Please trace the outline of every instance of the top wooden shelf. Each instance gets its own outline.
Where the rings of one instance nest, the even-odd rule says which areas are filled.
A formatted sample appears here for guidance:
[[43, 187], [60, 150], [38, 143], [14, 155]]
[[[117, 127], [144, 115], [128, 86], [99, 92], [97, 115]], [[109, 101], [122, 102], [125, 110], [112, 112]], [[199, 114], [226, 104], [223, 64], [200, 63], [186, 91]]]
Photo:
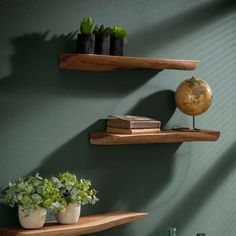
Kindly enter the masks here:
[[0, 228], [0, 235], [3, 236], [50, 236], [57, 236], [61, 235], [65, 236], [74, 236], [87, 234], [101, 231], [117, 226], [131, 222], [140, 219], [144, 218], [147, 214], [146, 213], [130, 212], [112, 212], [108, 213], [81, 217], [80, 218], [77, 224], [66, 225], [62, 225], [57, 223], [47, 223], [43, 228], [39, 229], [32, 230], [28, 230], [18, 227], [4, 228]]
[[149, 58], [136, 57], [118, 56], [101, 55], [91, 54], [72, 54], [62, 53], [59, 58], [59, 68], [62, 69], [74, 70], [91, 71], [111, 71], [123, 69], [139, 69], [137, 68], [160, 70], [166, 69], [185, 70], [194, 70], [199, 64], [199, 60], [181, 60], [171, 59]]

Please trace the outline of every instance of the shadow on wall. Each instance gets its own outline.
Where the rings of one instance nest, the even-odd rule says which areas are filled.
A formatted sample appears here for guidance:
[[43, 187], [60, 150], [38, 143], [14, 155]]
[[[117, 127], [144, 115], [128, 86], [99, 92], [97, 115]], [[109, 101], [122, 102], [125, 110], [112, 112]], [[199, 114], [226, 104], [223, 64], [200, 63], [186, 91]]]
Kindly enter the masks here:
[[[236, 10], [236, 0], [214, 0], [206, 2], [202, 1], [203, 3], [197, 7], [193, 7], [192, 9], [182, 13], [169, 18], [163, 22], [159, 22], [152, 24], [147, 25], [145, 28], [129, 36], [129, 41], [134, 42], [129, 45], [129, 53], [136, 55], [137, 53], [141, 54], [150, 52], [154, 50], [153, 45], [158, 45], [158, 48], [162, 48], [166, 46], [170, 45], [170, 43], [175, 42], [180, 39], [212, 22]], [[143, 35], [148, 35], [148, 37], [143, 37]], [[145, 47], [140, 47], [140, 45], [145, 45]]]
[[[81, 214], [123, 209], [138, 210], [164, 187], [171, 178], [172, 161], [172, 157], [179, 145], [180, 144], [171, 144], [166, 148], [167, 144], [153, 145], [110, 146], [94, 146], [90, 145], [88, 140], [89, 132], [97, 130], [103, 130], [105, 126], [105, 121], [101, 120], [92, 125], [45, 158], [40, 167], [35, 170], [40, 172], [44, 176], [54, 175], [61, 171], [69, 170], [80, 173], [83, 177], [92, 179], [100, 193], [101, 202], [94, 207], [86, 207]], [[74, 71], [59, 71], [57, 63], [59, 52], [73, 52], [75, 43], [74, 37], [75, 32], [68, 35], [55, 36], [47, 40], [47, 32], [44, 34], [31, 34], [16, 38], [12, 40], [15, 50], [15, 52], [11, 58], [12, 66], [12, 74], [9, 76], [0, 80], [0, 90], [2, 94], [7, 93], [8, 95], [16, 92], [20, 94], [24, 94], [24, 98], [32, 99], [32, 96], [42, 96], [46, 95], [57, 96], [73, 96], [78, 97], [82, 96], [95, 97], [117, 97], [122, 96], [136, 89], [149, 79], [156, 75], [158, 71], [144, 70], [137, 70], [94, 73]], [[152, 113], [150, 105], [152, 99], [156, 100], [160, 99], [170, 101], [169, 97], [173, 97], [170, 91], [154, 94], [149, 98], [143, 100], [131, 111], [135, 114], [147, 111], [148, 115]], [[7, 222], [6, 225], [15, 225], [17, 222], [16, 211], [4, 206], [1, 209], [0, 222]], [[170, 113], [164, 113], [164, 109], [156, 110], [157, 114], [163, 114], [163, 120], [168, 120], [173, 113], [175, 108], [170, 103]], [[3, 115], [9, 107], [5, 104], [3, 99], [2, 109]], [[31, 106], [23, 111], [26, 112], [31, 112]], [[113, 235], [120, 235], [120, 231], [116, 231]], [[8, 119], [10, 118], [2, 116], [1, 120]], [[17, 117], [18, 113], [13, 116]], [[20, 108], [17, 112], [21, 112]], [[8, 213], [12, 210], [12, 214]], [[41, 105], [43, 108], [43, 101]]]
[[163, 90], [152, 94], [143, 99], [139, 101], [133, 109], [131, 109], [129, 113], [135, 115], [147, 116], [148, 117], [154, 118], [161, 121], [162, 130], [173, 114], [176, 108], [175, 99], [175, 92], [174, 92], [170, 90]]
[[26, 93], [39, 92], [56, 94], [69, 96], [73, 95], [77, 96], [82, 93], [94, 97], [108, 97], [121, 96], [134, 90], [148, 80], [156, 75], [159, 72], [155, 70], [125, 70], [110, 72], [88, 72], [74, 71], [58, 70], [58, 57], [61, 52], [74, 52], [76, 43], [75, 38], [77, 32], [73, 32], [67, 35], [53, 36], [51, 39], [47, 40], [48, 31], [43, 34], [33, 33], [18, 37], [12, 40], [13, 46], [15, 51], [11, 58], [12, 74], [8, 77], [0, 79], [0, 90], [19, 88], [25, 89]]
[[[82, 215], [115, 210], [134, 210], [138, 211], [145, 208], [145, 204], [148, 204], [153, 197], [157, 197], [159, 192], [171, 181], [172, 173], [172, 159], [173, 155], [179, 147], [180, 143], [166, 144], [127, 145], [109, 146], [98, 146], [89, 144], [89, 133], [93, 131], [104, 130], [106, 121], [104, 120], [99, 120], [81, 133], [76, 136], [50, 155], [46, 157], [42, 164], [37, 170], [44, 176], [54, 175], [61, 171], [69, 170], [76, 172], [79, 170], [80, 176], [94, 180], [94, 184], [99, 191], [99, 197], [101, 200], [98, 204], [92, 207], [83, 207]], [[173, 95], [173, 91], [162, 91], [152, 95], [146, 99], [143, 99], [132, 111], [133, 114], [145, 113], [152, 115], [157, 114], [161, 117], [164, 124], [169, 120], [175, 110]], [[169, 101], [169, 108], [167, 113], [161, 106], [156, 106], [154, 112], [151, 101], [156, 101], [160, 99], [164, 101]], [[125, 227], [123, 229], [115, 230], [111, 235], [121, 235], [131, 235]], [[102, 235], [107, 235], [104, 231]]]
[[[47, 40], [48, 31], [43, 34], [33, 33], [12, 39], [14, 53], [11, 57], [11, 62], [12, 72], [10, 76], [0, 79], [0, 92], [1, 96], [7, 96], [0, 100], [1, 104], [1, 123], [7, 122], [8, 126], [10, 117], [5, 115], [14, 111], [12, 117], [16, 118], [24, 113], [27, 116], [30, 112], [34, 112], [35, 107], [22, 107], [22, 109], [15, 109], [14, 106], [20, 103], [14, 103], [15, 99], [9, 100], [13, 94], [19, 94], [16, 99], [22, 99], [21, 105], [24, 106], [24, 99], [28, 99], [34, 101], [33, 96], [54, 96], [63, 97], [70, 96], [81, 97], [85, 96], [93, 98], [102, 97], [106, 98], [123, 96], [127, 93], [131, 92], [157, 74], [157, 71], [138, 70], [107, 72], [98, 73], [94, 72], [66, 71], [60, 71], [58, 68], [58, 55], [62, 52], [73, 52], [76, 44], [74, 38], [76, 33], [73, 32], [67, 35], [53, 36], [51, 39]], [[55, 169], [71, 169], [77, 170], [77, 166], [85, 169], [90, 167], [92, 161], [86, 149], [90, 149], [87, 142], [87, 132], [85, 131], [70, 141], [52, 156], [52, 162], [49, 161], [49, 168], [44, 167], [44, 174], [54, 174]], [[0, 210], [1, 214], [0, 218], [0, 222], [6, 222], [5, 225], [16, 225], [17, 221], [16, 214], [11, 214], [14, 210], [1, 205]], [[47, 101], [45, 97], [40, 104], [42, 108]], [[80, 167], [80, 160], [85, 163]], [[92, 163], [92, 167], [97, 171]]]
[[[5, 97], [1, 101], [1, 122], [5, 123], [9, 122], [9, 117], [5, 114], [14, 113], [12, 117], [17, 118], [23, 113], [19, 108], [18, 112], [14, 107], [15, 103], [13, 98], [10, 106], [8, 97], [12, 94], [16, 95], [18, 101], [26, 99], [33, 102], [35, 97], [39, 99], [41, 108], [48, 103], [47, 97], [72, 98], [70, 97], [81, 98], [88, 97], [92, 99], [101, 98], [113, 98], [118, 99], [132, 92], [159, 73], [155, 70], [125, 70], [110, 72], [93, 72], [67, 71], [58, 69], [58, 57], [61, 52], [74, 52], [76, 43], [75, 41], [76, 31], [66, 35], [54, 36], [48, 40], [48, 31], [43, 34], [33, 33], [11, 39], [15, 53], [11, 57], [12, 74], [7, 77], [0, 79], [0, 94]], [[23, 105], [24, 113], [32, 112], [37, 107], [27, 107]]]
[[0, 218], [0, 222], [6, 222], [6, 225], [5, 223], [4, 227], [11, 226], [19, 226], [18, 213], [18, 209], [16, 208], [11, 208], [5, 205], [1, 204], [0, 205], [0, 213], [1, 211]]

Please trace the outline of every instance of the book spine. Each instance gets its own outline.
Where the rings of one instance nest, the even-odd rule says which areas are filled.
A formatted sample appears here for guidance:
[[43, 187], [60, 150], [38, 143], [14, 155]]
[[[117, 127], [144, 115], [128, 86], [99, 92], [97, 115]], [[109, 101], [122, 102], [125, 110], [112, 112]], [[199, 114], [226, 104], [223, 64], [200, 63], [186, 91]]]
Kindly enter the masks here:
[[142, 134], [159, 133], [160, 131], [160, 129], [159, 128], [141, 129], [127, 129], [121, 128], [107, 127], [106, 131], [107, 133], [120, 134]]
[[151, 128], [149, 129], [131, 129], [131, 133], [134, 134], [147, 134], [156, 133], [160, 133], [160, 129], [158, 128]]
[[106, 131], [107, 133], [120, 134], [132, 134], [132, 131], [130, 129], [126, 129], [113, 127], [107, 127]]
[[136, 122], [120, 121], [108, 120], [107, 125], [107, 127], [121, 128], [130, 129], [135, 129], [152, 128], [160, 128], [161, 124], [160, 122], [140, 122], [134, 121]]
[[107, 127], [123, 128], [129, 129], [130, 127], [130, 122], [124, 120], [120, 120], [110, 119], [112, 120], [108, 120], [107, 123]]
[[130, 125], [130, 129], [136, 129], [151, 128], [160, 128], [160, 123], [158, 122], [131, 122]]

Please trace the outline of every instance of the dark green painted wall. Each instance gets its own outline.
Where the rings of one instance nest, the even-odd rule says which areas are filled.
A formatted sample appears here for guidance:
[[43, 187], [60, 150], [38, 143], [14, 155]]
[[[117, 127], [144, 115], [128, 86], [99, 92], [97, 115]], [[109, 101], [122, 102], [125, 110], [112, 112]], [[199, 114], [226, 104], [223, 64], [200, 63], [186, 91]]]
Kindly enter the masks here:
[[[83, 214], [124, 209], [149, 212], [149, 217], [145, 220], [95, 235], [150, 236], [165, 236], [169, 225], [176, 225], [181, 236], [190, 236], [201, 230], [211, 236], [235, 236], [236, 226], [236, 140], [235, 136], [236, 124], [236, 1], [195, 0], [129, 0], [50, 0], [0, 0], [0, 7], [0, 138], [0, 186], [5, 187], [8, 181], [38, 171], [45, 177], [65, 170], [80, 171], [81, 176], [92, 179], [94, 184], [99, 191], [100, 202], [94, 207], [83, 207]], [[214, 93], [214, 101], [209, 111], [197, 118], [197, 126], [203, 128], [221, 130], [222, 134], [218, 142], [121, 146], [91, 146], [88, 141], [88, 132], [104, 129], [104, 119], [110, 114], [125, 114], [129, 113], [153, 116], [162, 120], [165, 127], [170, 128], [176, 125], [189, 126], [192, 119], [177, 111], [173, 99], [175, 89], [180, 82], [194, 74], [208, 81]], [[59, 52], [72, 52], [75, 47], [75, 33], [79, 26], [80, 19], [85, 16], [92, 16], [100, 23], [125, 26], [129, 31], [127, 55], [187, 59], [198, 59], [202, 62], [196, 71], [164, 71], [160, 73], [145, 70], [123, 71], [111, 73], [89, 73], [74, 71], [60, 71], [57, 67]], [[5, 206], [0, 206], [0, 226], [16, 225], [15, 211]]]

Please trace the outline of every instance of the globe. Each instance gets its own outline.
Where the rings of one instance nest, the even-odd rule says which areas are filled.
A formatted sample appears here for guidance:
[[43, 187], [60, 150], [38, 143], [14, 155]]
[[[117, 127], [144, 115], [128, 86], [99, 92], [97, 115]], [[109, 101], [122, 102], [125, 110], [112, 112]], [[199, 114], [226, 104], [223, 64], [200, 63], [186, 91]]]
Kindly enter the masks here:
[[[208, 109], [212, 102], [212, 91], [210, 87], [207, 83], [207, 82], [197, 77], [194, 76], [191, 78], [183, 81], [177, 88], [175, 95], [175, 99], [177, 107], [184, 113], [188, 115], [190, 115], [194, 117], [203, 113]], [[195, 120], [193, 120], [194, 123], [193, 126], [195, 130]]]

